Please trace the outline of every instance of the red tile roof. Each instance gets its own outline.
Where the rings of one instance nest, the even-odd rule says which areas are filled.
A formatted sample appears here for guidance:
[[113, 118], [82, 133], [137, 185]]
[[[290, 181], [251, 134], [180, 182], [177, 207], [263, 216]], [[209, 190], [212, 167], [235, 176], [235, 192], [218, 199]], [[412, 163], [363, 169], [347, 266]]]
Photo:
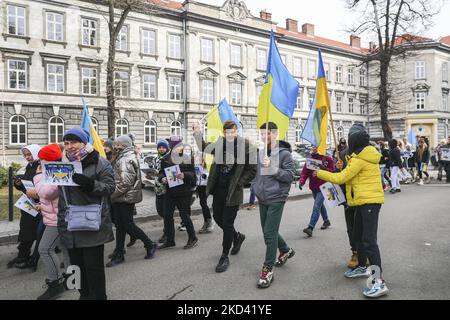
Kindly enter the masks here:
[[158, 6], [174, 9], [181, 10], [183, 9], [183, 4], [175, 1], [167, 0], [148, 0], [149, 2], [154, 4]]
[[447, 45], [450, 45], [450, 35], [448, 35], [448, 36], [440, 38], [439, 41], [439, 42], [443, 43]]

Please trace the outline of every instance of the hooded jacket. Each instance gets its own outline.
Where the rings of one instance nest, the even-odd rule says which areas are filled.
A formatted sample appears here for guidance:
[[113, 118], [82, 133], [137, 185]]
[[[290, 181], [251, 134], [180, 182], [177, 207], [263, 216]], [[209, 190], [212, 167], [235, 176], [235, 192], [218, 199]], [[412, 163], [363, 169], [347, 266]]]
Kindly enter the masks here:
[[264, 168], [262, 162], [265, 155], [265, 150], [260, 150], [257, 165], [256, 176], [252, 183], [251, 188], [256, 195], [260, 203], [267, 204], [280, 202], [284, 202], [287, 200], [295, 172], [292, 157], [292, 149], [290, 143], [283, 141], [279, 141], [276, 147], [272, 149], [270, 154], [271, 166], [268, 168]]
[[111, 201], [114, 203], [138, 203], [142, 201], [142, 186], [140, 165], [133, 147], [127, 147], [121, 152], [113, 163], [115, 186], [115, 190], [111, 197]]
[[35, 176], [33, 180], [35, 187], [37, 193], [39, 197], [39, 202], [41, 209], [41, 214], [43, 218], [43, 223], [47, 226], [57, 227], [58, 204], [59, 198], [58, 186], [54, 185], [46, 184], [43, 181], [43, 174], [41, 173]]
[[[300, 179], [299, 181], [300, 185], [304, 185], [309, 178], [309, 187], [311, 191], [316, 192], [320, 192], [320, 186], [326, 182], [312, 175], [313, 171], [307, 168], [305, 164], [301, 173]], [[333, 172], [335, 168], [334, 167], [334, 159], [329, 156], [323, 156], [317, 153], [311, 155], [311, 158], [322, 161], [322, 166], [328, 171]]]

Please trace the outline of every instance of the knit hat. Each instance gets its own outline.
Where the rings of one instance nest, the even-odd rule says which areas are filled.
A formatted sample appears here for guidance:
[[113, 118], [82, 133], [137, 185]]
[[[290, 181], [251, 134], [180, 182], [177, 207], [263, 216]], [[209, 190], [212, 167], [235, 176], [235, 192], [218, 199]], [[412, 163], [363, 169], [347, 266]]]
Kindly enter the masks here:
[[170, 149], [172, 149], [179, 144], [182, 143], [182, 138], [178, 136], [171, 136], [169, 139], [169, 145]]
[[112, 150], [113, 148], [113, 143], [115, 142], [109, 139], [108, 139], [104, 141], [103, 146], [106, 147], [107, 147]]
[[131, 139], [128, 135], [124, 135], [117, 137], [114, 142], [115, 145], [120, 145], [124, 147], [124, 148], [128, 148], [133, 146], [133, 143]]
[[348, 137], [349, 151], [348, 149], [349, 154], [356, 153], [358, 154], [361, 150], [369, 145], [370, 141], [370, 137], [364, 126], [360, 124], [355, 124], [350, 128]]
[[167, 149], [167, 150], [171, 149], [169, 148], [169, 144], [167, 140], [163, 139], [161, 140], [159, 140], [157, 144], [157, 149], [160, 149], [158, 148], [163, 147]]
[[78, 141], [83, 143], [86, 144], [90, 141], [90, 136], [89, 132], [82, 128], [81, 127], [77, 127], [69, 130], [64, 134], [63, 140], [66, 141]]
[[61, 160], [63, 155], [61, 149], [58, 144], [49, 144], [41, 149], [38, 154], [38, 156], [40, 160], [49, 161], [57, 161]]

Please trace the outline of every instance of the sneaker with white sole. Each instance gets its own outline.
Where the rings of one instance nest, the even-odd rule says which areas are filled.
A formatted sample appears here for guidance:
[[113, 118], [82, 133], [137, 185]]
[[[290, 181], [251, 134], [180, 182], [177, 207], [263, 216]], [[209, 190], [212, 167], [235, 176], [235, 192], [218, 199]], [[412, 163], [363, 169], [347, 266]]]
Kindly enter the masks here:
[[353, 278], [368, 277], [372, 274], [371, 273], [369, 269], [370, 268], [364, 267], [359, 266], [354, 269], [350, 269], [345, 272], [344, 275], [344, 276], [348, 278]]
[[365, 296], [369, 298], [377, 298], [381, 296], [386, 295], [389, 291], [388, 287], [386, 285], [384, 280], [377, 280], [375, 284], [374, 284], [372, 288], [365, 288], [363, 291], [364, 296]]
[[271, 284], [274, 278], [274, 275], [273, 268], [266, 265], [264, 265], [260, 274], [260, 277], [257, 284], [258, 288], [268, 288]]
[[291, 248], [290, 247], [289, 251], [288, 251], [284, 253], [280, 253], [280, 254], [275, 264], [275, 266], [280, 267], [284, 265], [287, 261], [287, 260], [291, 258], [295, 255], [295, 251]]

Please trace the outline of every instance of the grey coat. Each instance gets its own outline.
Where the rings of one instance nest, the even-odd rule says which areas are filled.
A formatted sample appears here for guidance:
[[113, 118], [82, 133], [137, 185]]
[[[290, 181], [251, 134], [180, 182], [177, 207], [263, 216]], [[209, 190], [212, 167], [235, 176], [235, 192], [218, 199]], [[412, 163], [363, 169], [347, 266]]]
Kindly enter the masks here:
[[111, 215], [110, 195], [114, 192], [115, 187], [113, 170], [109, 162], [105, 159], [99, 156], [98, 151], [93, 151], [82, 161], [83, 171], [83, 175], [95, 180], [93, 188], [90, 192], [83, 191], [80, 187], [65, 187], [67, 198], [70, 204], [75, 205], [79, 205], [100, 204], [103, 199], [103, 204], [101, 218], [101, 223], [99, 231], [85, 231], [69, 232], [65, 220], [66, 204], [62, 190], [59, 186], [58, 230], [63, 244], [69, 249], [77, 248], [94, 247], [113, 241], [114, 237], [112, 228]]
[[113, 163], [115, 186], [115, 190], [111, 197], [111, 201], [114, 203], [138, 203], [142, 201], [142, 183], [139, 163], [134, 148], [130, 147], [123, 150], [118, 157]]
[[252, 191], [256, 194], [258, 201], [264, 204], [268, 204], [280, 202], [284, 202], [287, 200], [295, 172], [291, 152], [292, 152], [290, 144], [284, 141], [279, 141], [278, 147], [272, 149], [270, 157], [271, 163], [270, 168], [264, 168], [262, 164], [265, 154], [265, 150], [261, 150], [259, 153], [257, 171], [256, 177], [252, 183]]

